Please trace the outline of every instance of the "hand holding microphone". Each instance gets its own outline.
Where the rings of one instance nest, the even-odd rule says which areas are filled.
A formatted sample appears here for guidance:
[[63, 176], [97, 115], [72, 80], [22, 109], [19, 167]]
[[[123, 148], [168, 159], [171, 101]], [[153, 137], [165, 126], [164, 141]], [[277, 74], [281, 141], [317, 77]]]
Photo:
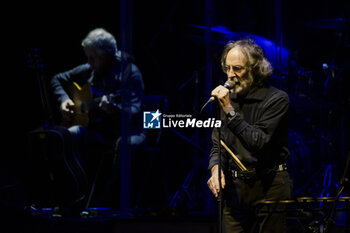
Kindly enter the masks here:
[[221, 86], [221, 85], [215, 88], [211, 93], [212, 96], [210, 98], [208, 102], [209, 103], [213, 101], [217, 98], [219, 99], [222, 95], [223, 96], [227, 95], [227, 91], [228, 92], [232, 89], [233, 89], [236, 83], [234, 80], [229, 80], [225, 82], [224, 86]]
[[[236, 83], [236, 81], [234, 80], [229, 80], [225, 82], [224, 86], [220, 85], [214, 89], [211, 93], [212, 96], [209, 99], [203, 106], [201, 109], [200, 114], [201, 114], [206, 105], [212, 102], [216, 99], [217, 99], [220, 101], [221, 98], [227, 95], [227, 99], [229, 103], [229, 99], [228, 96], [229, 90], [233, 89]], [[220, 105], [222, 105], [221, 102]], [[220, 93], [221, 91], [221, 95]]]

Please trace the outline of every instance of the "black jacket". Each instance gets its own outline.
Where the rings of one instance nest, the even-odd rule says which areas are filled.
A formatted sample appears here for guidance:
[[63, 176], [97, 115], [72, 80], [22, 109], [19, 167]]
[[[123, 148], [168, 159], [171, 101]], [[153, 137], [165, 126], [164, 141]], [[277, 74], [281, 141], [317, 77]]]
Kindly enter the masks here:
[[[241, 161], [247, 168], [272, 168], [277, 165], [284, 163], [289, 155], [288, 148], [289, 124], [288, 120], [289, 98], [287, 94], [282, 91], [270, 86], [270, 87], [257, 88], [257, 87], [251, 89], [246, 97], [240, 99], [234, 94], [230, 94], [231, 103], [237, 113], [235, 118], [229, 121], [222, 111], [220, 115], [222, 122], [222, 127], [213, 129], [212, 140], [213, 146], [210, 153], [209, 169], [216, 164], [218, 164], [219, 144], [218, 138], [220, 129], [220, 134], [221, 138], [225, 143]], [[237, 169], [230, 155], [221, 147], [223, 169]]]

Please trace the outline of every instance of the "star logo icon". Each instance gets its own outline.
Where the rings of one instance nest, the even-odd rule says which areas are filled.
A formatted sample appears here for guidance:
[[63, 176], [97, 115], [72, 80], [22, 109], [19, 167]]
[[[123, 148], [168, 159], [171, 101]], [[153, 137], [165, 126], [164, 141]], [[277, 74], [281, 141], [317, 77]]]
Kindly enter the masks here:
[[158, 111], [160, 110], [158, 108], [157, 111], [155, 113], [151, 113], [151, 114], [153, 117], [150, 122], [153, 122], [156, 118], [158, 122], [159, 120], [159, 116], [162, 114]]

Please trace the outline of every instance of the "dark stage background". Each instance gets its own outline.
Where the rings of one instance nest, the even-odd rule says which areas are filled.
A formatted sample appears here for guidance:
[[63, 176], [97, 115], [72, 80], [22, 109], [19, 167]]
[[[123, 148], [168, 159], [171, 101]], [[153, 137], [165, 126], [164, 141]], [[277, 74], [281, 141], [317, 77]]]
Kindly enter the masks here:
[[[220, 69], [220, 55], [225, 42], [248, 36], [265, 45], [264, 48], [275, 68], [275, 72], [271, 80], [272, 84], [288, 92], [291, 102], [290, 160], [290, 171], [295, 183], [293, 192], [295, 196], [334, 196], [344, 171], [349, 147], [349, 57], [350, 43], [349, 39], [350, 5], [347, 1], [322, 0], [318, 1], [287, 0], [247, 1], [201, 1], [197, 0], [187, 1], [172, 0], [166, 1], [134, 1], [132, 7], [132, 50], [136, 63], [143, 75], [146, 95], [162, 95], [168, 99], [167, 112], [197, 115], [199, 110], [208, 98], [208, 94], [215, 86], [224, 81], [225, 77]], [[45, 114], [40, 101], [40, 94], [35, 76], [28, 68], [26, 54], [31, 48], [37, 48], [41, 55], [47, 81], [55, 74], [69, 69], [86, 61], [80, 42], [89, 31], [101, 26], [115, 35], [120, 49], [120, 1], [110, 2], [100, 1], [78, 5], [72, 3], [54, 2], [45, 4], [32, 2], [21, 6], [13, 4], [3, 9], [9, 13], [2, 21], [4, 42], [2, 48], [4, 52], [2, 85], [5, 142], [3, 149], [1, 166], [4, 174], [1, 181], [5, 188], [1, 190], [6, 205], [19, 207], [26, 202], [26, 192], [22, 187], [27, 164], [23, 162], [27, 155], [25, 137], [27, 132], [43, 125], [45, 121]], [[151, 188], [144, 190], [143, 206], [159, 215], [172, 213], [168, 209], [176, 206], [183, 215], [207, 215], [212, 216], [216, 214], [215, 203], [206, 185], [208, 156], [210, 145], [207, 129], [164, 129], [161, 134], [160, 151], [153, 158], [146, 186]], [[8, 184], [14, 184], [15, 188], [10, 190], [6, 188]], [[206, 24], [213, 26], [206, 35]], [[349, 193], [346, 187], [344, 195]], [[140, 172], [139, 177], [146, 176]]]

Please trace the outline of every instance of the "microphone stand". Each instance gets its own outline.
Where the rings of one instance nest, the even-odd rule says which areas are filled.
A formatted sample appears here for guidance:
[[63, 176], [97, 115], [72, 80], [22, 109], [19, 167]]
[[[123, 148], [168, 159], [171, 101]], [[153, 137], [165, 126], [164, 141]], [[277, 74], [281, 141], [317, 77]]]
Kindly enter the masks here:
[[[219, 147], [218, 152], [218, 172], [219, 192], [217, 200], [218, 204], [218, 233], [222, 233], [222, 204], [223, 206], [222, 197], [222, 191], [221, 172], [221, 166], [222, 168], [221, 161], [221, 146], [220, 142], [221, 138], [221, 126], [218, 130], [218, 143]], [[220, 107], [217, 107], [217, 116], [221, 121], [221, 114]]]
[[350, 155], [350, 151], [347, 156], [347, 159], [346, 164], [342, 178], [340, 183], [340, 187], [338, 189], [333, 205], [329, 213], [326, 217], [324, 221], [325, 225], [324, 233], [326, 233], [330, 232], [330, 229], [335, 222], [334, 219], [334, 215], [336, 208], [336, 206], [339, 200], [340, 196], [346, 185], [348, 185], [350, 181], [349, 176]]
[[[218, 142], [219, 146], [218, 153], [218, 175], [219, 189], [219, 193], [217, 198], [218, 216], [218, 233], [222, 233], [222, 191], [221, 172], [222, 167], [221, 164], [221, 142], [220, 144], [221, 136], [221, 128], [219, 128], [218, 131]], [[199, 115], [201, 116], [204, 109], [208, 104], [214, 101], [213, 97], [211, 97], [203, 106], [200, 111], [200, 113]], [[217, 118], [221, 120], [221, 114], [220, 116], [221, 110], [220, 112], [220, 108], [217, 104], [216, 110], [217, 108], [216, 112]]]

